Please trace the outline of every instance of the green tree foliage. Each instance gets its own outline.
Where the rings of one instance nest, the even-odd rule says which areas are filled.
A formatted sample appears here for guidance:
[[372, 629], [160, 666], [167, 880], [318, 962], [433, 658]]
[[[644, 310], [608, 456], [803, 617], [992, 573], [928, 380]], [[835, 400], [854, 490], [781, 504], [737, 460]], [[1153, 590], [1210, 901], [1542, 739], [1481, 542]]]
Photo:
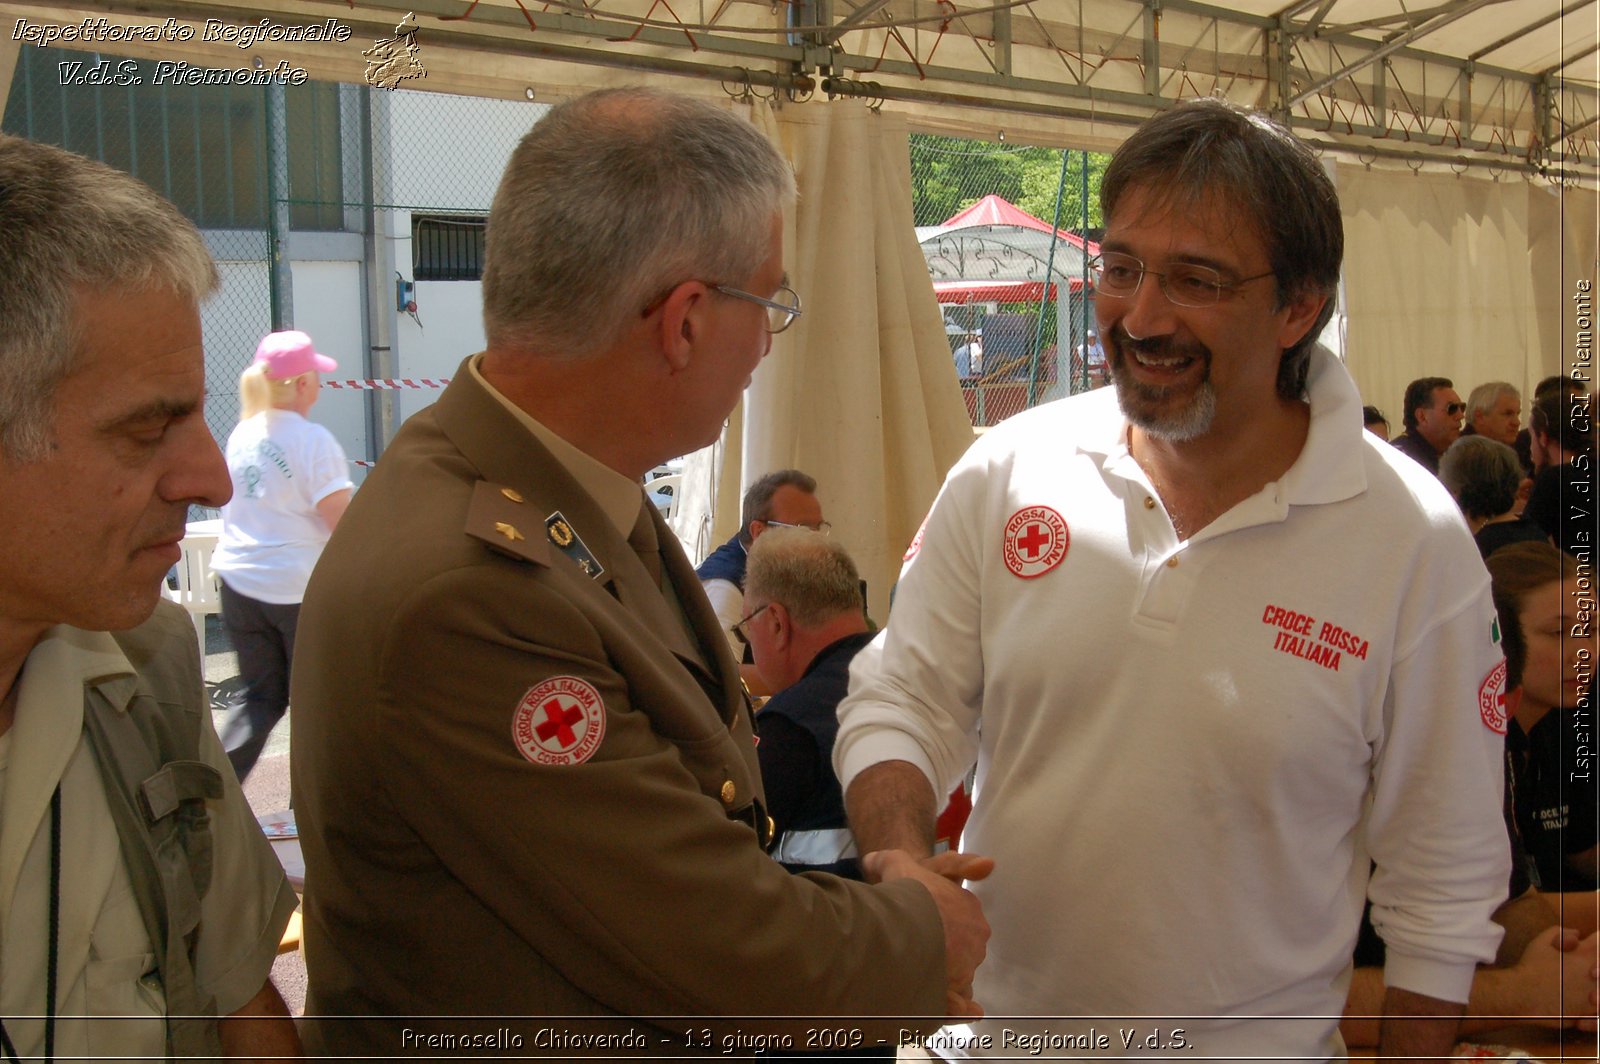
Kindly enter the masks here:
[[[1059, 149], [1009, 146], [959, 138], [914, 134], [910, 140], [915, 225], [937, 225], [990, 193], [998, 195], [1048, 223], [1054, 216], [1063, 155]], [[1084, 152], [1067, 151], [1067, 176], [1062, 198], [1060, 228], [1071, 230], [1083, 228], [1083, 204]], [[1088, 226], [1101, 225], [1098, 199], [1100, 180], [1110, 156], [1092, 153], [1088, 154]]]

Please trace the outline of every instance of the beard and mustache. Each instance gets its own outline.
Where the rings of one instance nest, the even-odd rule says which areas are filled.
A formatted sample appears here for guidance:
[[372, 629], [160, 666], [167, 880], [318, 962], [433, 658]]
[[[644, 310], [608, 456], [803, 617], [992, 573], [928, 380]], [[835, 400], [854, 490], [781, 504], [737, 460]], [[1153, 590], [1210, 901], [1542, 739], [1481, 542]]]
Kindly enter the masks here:
[[[1133, 338], [1119, 324], [1106, 331], [1108, 363], [1121, 410], [1131, 423], [1154, 437], [1176, 442], [1194, 439], [1210, 431], [1216, 414], [1216, 393], [1210, 379], [1212, 352], [1199, 342], [1179, 342], [1168, 336]], [[1135, 378], [1127, 364], [1138, 355], [1161, 362], [1187, 359], [1202, 364], [1201, 382], [1186, 402], [1180, 392], [1186, 385], [1162, 385], [1148, 383]]]

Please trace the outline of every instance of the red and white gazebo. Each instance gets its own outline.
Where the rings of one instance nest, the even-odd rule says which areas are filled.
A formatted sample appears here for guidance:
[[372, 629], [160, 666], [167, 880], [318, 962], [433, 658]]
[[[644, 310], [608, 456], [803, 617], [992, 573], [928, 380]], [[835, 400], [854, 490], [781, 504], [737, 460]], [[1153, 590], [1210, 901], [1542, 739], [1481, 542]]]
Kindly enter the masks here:
[[1059, 301], [1063, 292], [1082, 292], [1088, 281], [1086, 260], [1100, 253], [1098, 245], [1076, 234], [1057, 229], [992, 193], [936, 226], [917, 227], [917, 233], [940, 304], [995, 302], [1039, 302], [1047, 298]]

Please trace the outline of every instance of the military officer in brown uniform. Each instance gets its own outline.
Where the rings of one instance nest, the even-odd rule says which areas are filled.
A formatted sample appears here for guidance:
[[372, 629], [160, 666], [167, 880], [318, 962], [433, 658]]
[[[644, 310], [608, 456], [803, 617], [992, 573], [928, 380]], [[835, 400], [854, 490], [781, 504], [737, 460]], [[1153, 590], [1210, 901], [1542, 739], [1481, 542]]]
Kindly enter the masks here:
[[789, 875], [763, 852], [768, 833], [749, 711], [730, 652], [684, 554], [638, 485], [652, 465], [711, 442], [778, 330], [800, 313], [782, 267], [781, 210], [794, 194], [788, 166], [748, 122], [708, 104], [638, 89], [582, 96], [549, 112], [515, 150], [491, 210], [484, 289], [487, 351], [467, 359], [437, 404], [407, 422], [357, 496], [323, 556], [304, 601], [293, 682], [295, 801], [306, 859], [305, 934], [310, 1014], [361, 1016], [307, 1025], [308, 1047], [319, 1053], [391, 1053], [446, 1038], [507, 1037], [499, 1020], [408, 1020], [410, 1016], [589, 1017], [517, 1026], [523, 1052], [720, 1052], [728, 1035], [759, 1034], [759, 1026], [720, 1027], [711, 1046], [700, 1022], [633, 1022], [625, 1017], [971, 1015], [970, 982], [988, 932], [973, 897], [951, 880], [986, 874], [988, 861], [956, 856], [929, 866], [896, 851], [867, 857], [877, 885]]

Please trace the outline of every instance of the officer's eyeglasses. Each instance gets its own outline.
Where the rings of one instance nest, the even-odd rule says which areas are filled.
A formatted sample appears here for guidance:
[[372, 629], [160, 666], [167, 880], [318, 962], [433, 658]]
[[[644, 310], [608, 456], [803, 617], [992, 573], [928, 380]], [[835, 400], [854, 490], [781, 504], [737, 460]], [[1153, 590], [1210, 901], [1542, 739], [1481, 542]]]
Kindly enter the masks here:
[[750, 641], [744, 627], [754, 618], [769, 608], [772, 603], [768, 603], [758, 608], [745, 616], [730, 628], [742, 645], [749, 645]]
[[814, 523], [792, 523], [769, 519], [762, 519], [763, 523], [769, 526], [788, 528], [802, 528], [825, 535], [829, 534], [832, 528], [831, 523], [824, 520]]
[[1161, 272], [1146, 269], [1142, 261], [1130, 255], [1110, 252], [1091, 259], [1089, 265], [1097, 294], [1112, 298], [1131, 298], [1137, 293], [1146, 274], [1155, 275], [1166, 298], [1175, 305], [1193, 308], [1209, 307], [1219, 302], [1223, 295], [1253, 281], [1272, 276], [1272, 271], [1236, 280], [1228, 280], [1215, 268], [1195, 263], [1174, 263]]
[[777, 334], [786, 330], [802, 313], [800, 297], [794, 290], [786, 285], [780, 287], [776, 293], [777, 299], [768, 299], [724, 285], [711, 285], [713, 290], [727, 296], [761, 305], [768, 310], [767, 332]]

